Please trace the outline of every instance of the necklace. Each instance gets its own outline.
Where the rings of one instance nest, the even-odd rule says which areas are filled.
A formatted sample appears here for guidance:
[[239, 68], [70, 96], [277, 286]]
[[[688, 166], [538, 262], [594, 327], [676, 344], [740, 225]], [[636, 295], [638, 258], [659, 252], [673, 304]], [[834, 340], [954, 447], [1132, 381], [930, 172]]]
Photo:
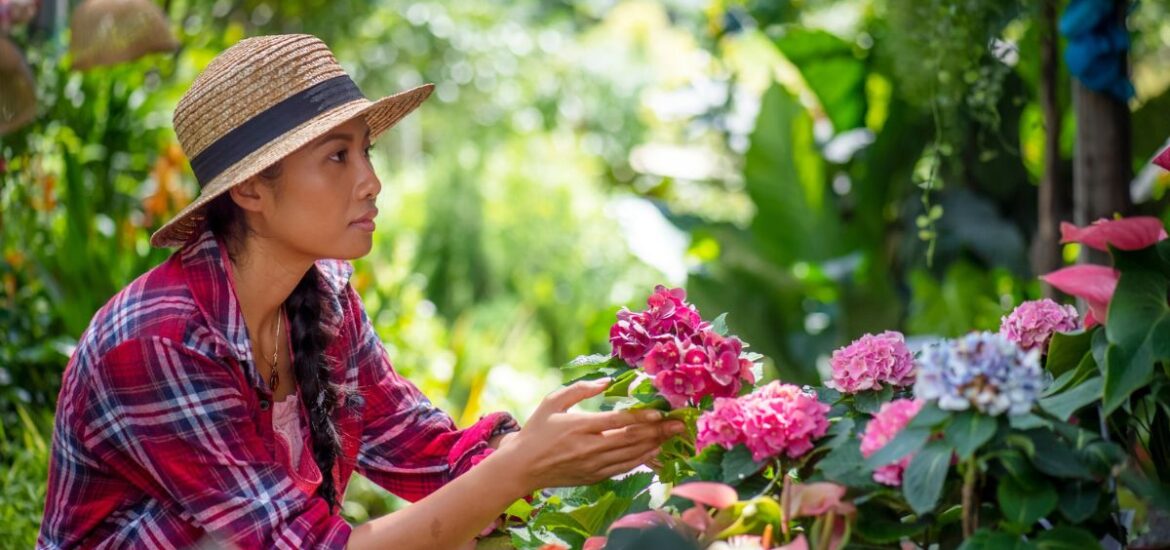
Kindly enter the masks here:
[[278, 312], [278, 318], [276, 326], [276, 332], [274, 342], [274, 350], [272, 358], [270, 362], [271, 368], [271, 373], [268, 381], [271, 391], [275, 394], [279, 383], [278, 360], [280, 345], [280, 337], [281, 321], [283, 317], [282, 307]]

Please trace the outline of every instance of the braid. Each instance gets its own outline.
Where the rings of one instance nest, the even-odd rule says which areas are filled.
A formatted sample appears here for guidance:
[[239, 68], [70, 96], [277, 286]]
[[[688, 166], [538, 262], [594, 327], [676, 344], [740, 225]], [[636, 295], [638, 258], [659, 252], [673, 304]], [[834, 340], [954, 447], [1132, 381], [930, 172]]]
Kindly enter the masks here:
[[320, 276], [317, 267], [312, 266], [285, 302], [288, 310], [295, 357], [294, 370], [301, 393], [301, 397], [310, 418], [310, 427], [314, 458], [322, 474], [322, 482], [317, 491], [326, 501], [331, 512], [338, 503], [333, 471], [334, 464], [341, 453], [340, 438], [333, 420], [333, 412], [338, 404], [340, 389], [331, 379], [331, 367], [324, 354], [325, 349], [329, 342], [320, 322], [322, 303], [318, 283]]

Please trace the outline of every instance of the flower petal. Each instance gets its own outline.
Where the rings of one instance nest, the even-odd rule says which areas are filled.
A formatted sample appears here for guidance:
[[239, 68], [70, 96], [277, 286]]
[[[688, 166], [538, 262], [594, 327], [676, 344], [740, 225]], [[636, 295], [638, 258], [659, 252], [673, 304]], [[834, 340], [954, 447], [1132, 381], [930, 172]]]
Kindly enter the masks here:
[[601, 536], [594, 536], [587, 539], [583, 542], [582, 550], [603, 550], [607, 542], [607, 537]]
[[1112, 268], [1098, 265], [1077, 265], [1064, 268], [1040, 277], [1044, 281], [1060, 291], [1083, 299], [1087, 302], [1094, 317], [1097, 322], [1103, 322], [1106, 318], [1106, 313], [1108, 305], [1116, 288], [1120, 274]]
[[682, 484], [676, 487], [671, 492], [673, 496], [677, 496], [691, 500], [697, 503], [720, 509], [728, 507], [738, 502], [738, 495], [734, 489], [728, 485], [716, 482], [705, 482], [699, 481]]
[[835, 509], [842, 504], [841, 499], [846, 491], [845, 487], [829, 482], [818, 482], [805, 484], [793, 484], [792, 489], [792, 506], [795, 510], [794, 517], [811, 516], [818, 516]]
[[1167, 233], [1161, 221], [1154, 217], [1145, 216], [1111, 220], [1103, 218], [1094, 222], [1090, 225], [1082, 228], [1066, 222], [1061, 224], [1061, 243], [1077, 242], [1099, 250], [1108, 251], [1108, 245], [1123, 250], [1136, 250], [1144, 248], [1167, 238]]
[[1170, 147], [1168, 147], [1165, 149], [1153, 159], [1153, 163], [1161, 167], [1166, 170], [1170, 171]]
[[626, 515], [617, 520], [610, 526], [610, 530], [625, 528], [641, 529], [645, 529], [659, 525], [673, 525], [672, 518], [660, 510], [649, 510], [647, 511]]

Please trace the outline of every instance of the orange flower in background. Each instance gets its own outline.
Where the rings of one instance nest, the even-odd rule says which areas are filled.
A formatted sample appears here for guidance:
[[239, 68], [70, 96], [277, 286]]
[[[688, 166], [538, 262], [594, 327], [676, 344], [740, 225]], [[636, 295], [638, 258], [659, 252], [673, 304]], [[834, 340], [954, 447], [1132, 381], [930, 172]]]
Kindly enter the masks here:
[[187, 160], [178, 144], [172, 142], [162, 149], [151, 172], [151, 177], [155, 183], [155, 189], [150, 195], [143, 199], [144, 216], [142, 222], [143, 227], [151, 227], [157, 222], [168, 217], [188, 202], [190, 198], [182, 183], [181, 170]]

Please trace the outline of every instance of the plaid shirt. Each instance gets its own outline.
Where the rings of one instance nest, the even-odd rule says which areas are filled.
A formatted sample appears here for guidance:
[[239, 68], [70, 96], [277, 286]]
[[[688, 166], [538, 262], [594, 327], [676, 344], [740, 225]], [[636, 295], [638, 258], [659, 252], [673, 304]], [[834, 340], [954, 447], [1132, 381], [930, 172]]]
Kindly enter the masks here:
[[[283, 462], [277, 459], [272, 424], [272, 395], [254, 364], [249, 337], [233, 287], [225, 249], [209, 231], [195, 237], [162, 264], [135, 280], [98, 311], [65, 370], [54, 430], [47, 502], [37, 548], [163, 548], [201, 546], [249, 548], [344, 548], [352, 528], [337, 513], [330, 514], [323, 498], [299, 490]], [[334, 413], [344, 450], [333, 471], [342, 494], [354, 470], [411, 502], [425, 496], [487, 456], [491, 436], [519, 429], [507, 413], [492, 413], [463, 431], [395, 371], [353, 288], [347, 283], [353, 267], [345, 261], [317, 261], [326, 300], [322, 321], [333, 338], [325, 354], [334, 366], [333, 381], [358, 391]]]

